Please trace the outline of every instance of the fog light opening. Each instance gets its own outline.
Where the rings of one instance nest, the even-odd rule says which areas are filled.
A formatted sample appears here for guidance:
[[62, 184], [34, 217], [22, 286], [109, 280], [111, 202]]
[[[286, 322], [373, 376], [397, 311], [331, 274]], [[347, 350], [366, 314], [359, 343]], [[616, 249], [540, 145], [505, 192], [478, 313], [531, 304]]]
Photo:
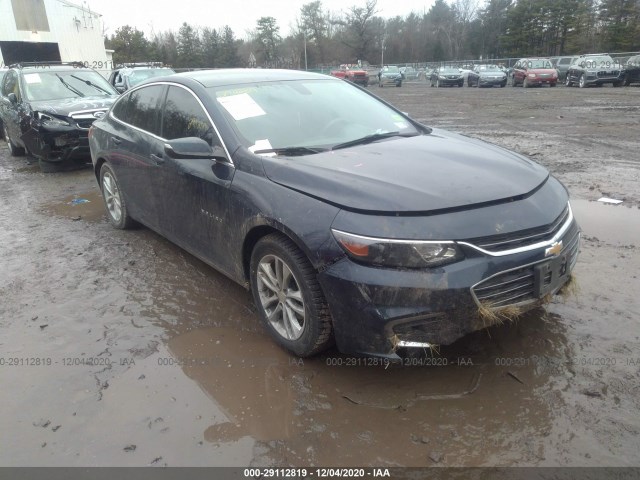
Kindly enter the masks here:
[[404, 340], [395, 333], [390, 339], [394, 353], [399, 349], [411, 349], [415, 351], [415, 349], [422, 349], [425, 355], [429, 355], [434, 356], [434, 354], [439, 356], [440, 354], [439, 345], [433, 343], [421, 341], [409, 340]]

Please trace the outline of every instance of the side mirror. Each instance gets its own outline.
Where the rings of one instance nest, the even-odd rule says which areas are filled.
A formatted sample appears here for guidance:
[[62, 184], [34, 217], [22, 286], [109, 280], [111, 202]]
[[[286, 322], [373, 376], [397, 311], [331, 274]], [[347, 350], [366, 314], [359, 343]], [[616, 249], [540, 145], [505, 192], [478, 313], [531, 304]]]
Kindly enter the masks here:
[[122, 83], [118, 83], [114, 85], [115, 88], [119, 93], [123, 93], [125, 90], [126, 92], [126, 86]]
[[217, 146], [213, 148], [203, 139], [196, 137], [186, 137], [168, 141], [164, 147], [165, 154], [171, 158], [176, 159], [207, 159], [228, 161], [226, 154], [222, 148]]
[[15, 93], [9, 93], [8, 96], [8, 98], [11, 104], [15, 104], [14, 105], [18, 103], [18, 101], [17, 97]]

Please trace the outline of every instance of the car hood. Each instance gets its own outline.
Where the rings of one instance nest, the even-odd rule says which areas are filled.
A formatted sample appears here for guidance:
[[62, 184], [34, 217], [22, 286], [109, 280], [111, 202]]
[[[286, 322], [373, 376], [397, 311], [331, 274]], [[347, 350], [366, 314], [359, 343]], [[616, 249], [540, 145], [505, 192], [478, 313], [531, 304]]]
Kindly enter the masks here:
[[473, 205], [509, 201], [532, 192], [542, 185], [549, 175], [546, 169], [524, 157], [496, 146], [445, 131], [434, 129], [431, 134], [407, 138], [398, 137], [370, 144], [300, 157], [265, 157], [263, 161], [266, 175], [273, 182], [352, 211], [401, 213], [456, 209]]
[[117, 98], [117, 95], [110, 97], [101, 96], [76, 98], [52, 101], [39, 101], [29, 102], [33, 111], [43, 112], [60, 116], [69, 116], [70, 113], [74, 112], [109, 108]]

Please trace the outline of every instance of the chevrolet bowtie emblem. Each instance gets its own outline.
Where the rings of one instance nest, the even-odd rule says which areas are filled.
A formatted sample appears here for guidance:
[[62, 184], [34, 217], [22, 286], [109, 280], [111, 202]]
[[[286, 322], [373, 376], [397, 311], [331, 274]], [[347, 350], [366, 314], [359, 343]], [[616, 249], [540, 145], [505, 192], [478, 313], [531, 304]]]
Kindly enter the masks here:
[[560, 253], [563, 247], [563, 245], [562, 241], [560, 241], [555, 243], [550, 247], [545, 250], [545, 257], [551, 256], [552, 255], [556, 255]]

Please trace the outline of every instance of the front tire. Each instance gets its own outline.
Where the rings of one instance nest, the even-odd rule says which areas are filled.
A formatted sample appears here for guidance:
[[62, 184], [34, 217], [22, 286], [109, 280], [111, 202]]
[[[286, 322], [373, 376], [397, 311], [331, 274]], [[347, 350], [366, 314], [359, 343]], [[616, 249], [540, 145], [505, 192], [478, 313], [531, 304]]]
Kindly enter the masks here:
[[112, 168], [105, 162], [100, 169], [100, 185], [108, 219], [113, 226], [118, 229], [128, 229], [133, 227], [136, 223], [130, 216], [121, 191], [115, 174]]
[[256, 245], [251, 255], [250, 276], [251, 288], [256, 306], [265, 327], [279, 345], [301, 357], [310, 357], [328, 348], [333, 341], [331, 319], [327, 303], [317, 279], [317, 273], [303, 252], [287, 237], [278, 232], [264, 237]]
[[14, 157], [23, 156], [25, 155], [25, 149], [14, 144], [10, 137], [7, 129], [6, 124], [3, 123], [3, 130], [4, 138], [7, 144], [7, 146], [10, 156]]
[[584, 88], [587, 86], [586, 82], [586, 78], [584, 72], [579, 78], [579, 83], [578, 81], [579, 88]]

